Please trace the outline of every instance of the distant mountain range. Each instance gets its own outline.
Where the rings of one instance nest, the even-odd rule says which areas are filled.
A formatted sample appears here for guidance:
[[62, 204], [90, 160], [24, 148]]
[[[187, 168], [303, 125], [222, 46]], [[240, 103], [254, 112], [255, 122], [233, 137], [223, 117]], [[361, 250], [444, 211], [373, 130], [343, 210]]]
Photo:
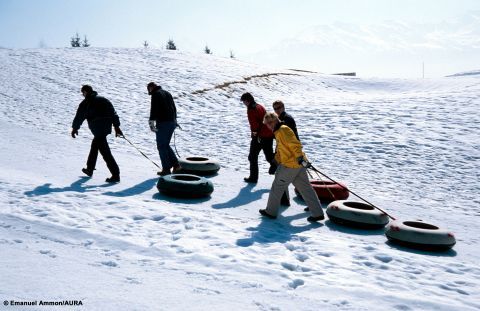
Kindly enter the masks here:
[[282, 41], [268, 50], [262, 51], [250, 56], [249, 60], [265, 64], [285, 67], [319, 71], [327, 73], [346, 71], [356, 71], [361, 75], [373, 76], [408, 77], [421, 77], [424, 63], [426, 77], [443, 76], [456, 72], [471, 70], [480, 66], [480, 11], [465, 16], [461, 19], [454, 21], [446, 21], [438, 24], [406, 23], [395, 21], [388, 21], [374, 25], [357, 25], [345, 22], [339, 22], [329, 25], [320, 25], [306, 29], [294, 37]]

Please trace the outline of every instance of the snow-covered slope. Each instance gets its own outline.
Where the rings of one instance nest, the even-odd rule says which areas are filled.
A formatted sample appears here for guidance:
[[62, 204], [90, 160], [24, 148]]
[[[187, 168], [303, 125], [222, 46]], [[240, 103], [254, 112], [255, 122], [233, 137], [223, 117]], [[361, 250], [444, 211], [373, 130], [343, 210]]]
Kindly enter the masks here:
[[[311, 310], [315, 309], [374, 310], [472, 310], [480, 308], [478, 249], [480, 138], [479, 124], [480, 82], [475, 78], [461, 77], [432, 80], [387, 80], [351, 78], [269, 68], [228, 59], [170, 51], [135, 49], [85, 49], [0, 50], [0, 133], [2, 137], [0, 163], [0, 248], [0, 297], [4, 300], [82, 300], [85, 309], [148, 309], [161, 310], [182, 309]], [[260, 182], [252, 187], [241, 180], [247, 175], [249, 135], [245, 107], [238, 102], [242, 92], [249, 91], [269, 109], [273, 100], [282, 99], [297, 122], [306, 151], [315, 166], [402, 220], [422, 219], [454, 231], [458, 244], [448, 253], [436, 254], [409, 250], [386, 243], [383, 229], [371, 232], [340, 227], [327, 220], [319, 224], [307, 223], [302, 201], [295, 199], [277, 221], [261, 219], [257, 210], [265, 206], [272, 179], [263, 160]], [[90, 133], [84, 124], [76, 141], [69, 137], [70, 124], [81, 97], [80, 87], [87, 82], [115, 104], [125, 135], [159, 163], [153, 136], [147, 126], [149, 100], [145, 85], [155, 80], [175, 96], [182, 128], [175, 137], [179, 155], [200, 155], [218, 158], [223, 168], [212, 180], [216, 188], [211, 198], [191, 201], [168, 198], [156, 192], [155, 168], [123, 139], [109, 139], [122, 172], [122, 183], [106, 186], [107, 169], [101, 159], [93, 179], [79, 177], [89, 149]]]

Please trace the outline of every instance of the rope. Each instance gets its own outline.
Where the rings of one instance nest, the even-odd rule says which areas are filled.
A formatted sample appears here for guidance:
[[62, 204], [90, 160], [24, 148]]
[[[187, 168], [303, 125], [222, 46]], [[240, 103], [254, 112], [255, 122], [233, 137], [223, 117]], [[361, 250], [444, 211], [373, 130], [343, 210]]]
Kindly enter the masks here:
[[310, 164], [309, 168], [316, 172], [318, 174], [320, 174], [333, 182], [339, 185], [343, 188], [347, 190], [349, 192], [362, 200], [371, 206], [379, 210], [389, 217], [393, 220], [397, 220], [394, 217], [390, 215], [386, 212], [378, 207], [374, 205], [365, 199], [361, 197], [352, 191], [338, 183], [338, 182], [329, 177], [318, 170], [311, 164]]
[[[330, 194], [333, 199], [333, 200], [337, 200], [336, 199], [333, 193], [330, 189], [330, 188], [326, 186], [325, 182], [322, 178], [320, 174], [317, 173], [319, 172], [314, 171], [316, 174], [318, 178], [318, 180], [322, 182], [325, 188]], [[307, 174], [311, 177], [309, 178], [314, 179], [313, 175], [310, 173], [308, 169], [307, 170]]]
[[146, 155], [138, 148], [129, 140], [124, 136], [126, 135], [123, 135], [119, 137], [123, 138], [138, 151], [146, 158], [151, 162], [158, 168], [161, 170], [163, 169], [156, 163], [152, 160]]
[[[175, 151], [176, 154], [178, 158], [182, 158], [181, 157], [178, 152], [176, 146], [176, 137], [175, 130], [173, 134], [174, 139], [173, 143]], [[181, 129], [182, 129], [179, 125], [177, 126]]]

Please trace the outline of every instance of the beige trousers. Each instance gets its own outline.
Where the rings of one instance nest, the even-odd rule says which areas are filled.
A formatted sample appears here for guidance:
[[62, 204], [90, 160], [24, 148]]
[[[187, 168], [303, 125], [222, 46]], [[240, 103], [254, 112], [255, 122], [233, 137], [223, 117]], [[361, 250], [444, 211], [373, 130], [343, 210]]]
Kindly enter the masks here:
[[276, 171], [274, 180], [271, 188], [266, 209], [267, 213], [273, 216], [277, 216], [282, 195], [288, 187], [291, 182], [294, 185], [302, 196], [314, 217], [320, 216], [324, 214], [319, 200], [309, 181], [306, 169], [305, 167], [297, 168], [288, 168], [282, 165], [279, 165]]

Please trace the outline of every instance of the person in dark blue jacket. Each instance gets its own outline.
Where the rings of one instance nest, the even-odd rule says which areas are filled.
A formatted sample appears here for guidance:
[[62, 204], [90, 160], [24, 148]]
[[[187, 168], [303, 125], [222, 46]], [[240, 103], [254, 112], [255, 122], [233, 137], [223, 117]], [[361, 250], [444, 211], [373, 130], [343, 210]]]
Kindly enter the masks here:
[[89, 155], [87, 161], [87, 167], [81, 171], [91, 178], [95, 169], [98, 153], [99, 151], [112, 175], [111, 177], [106, 179], [106, 182], [113, 183], [120, 181], [120, 170], [110, 150], [106, 136], [112, 133], [112, 124], [115, 130], [116, 137], [123, 136], [120, 126], [119, 118], [113, 106], [109, 100], [103, 97], [99, 96], [97, 92], [89, 85], [82, 85], [81, 92], [85, 98], [80, 104], [78, 108], [72, 124], [71, 136], [75, 138], [81, 126], [86, 118], [88, 126], [94, 137], [92, 141]]
[[147, 86], [148, 94], [151, 95], [151, 107], [150, 111], [149, 124], [151, 131], [156, 132], [156, 139], [157, 147], [162, 165], [162, 171], [158, 172], [157, 174], [162, 176], [171, 174], [171, 169], [175, 172], [180, 170], [178, 159], [170, 145], [171, 139], [177, 126], [177, 110], [172, 96], [168, 91], [164, 90], [154, 82], [150, 82]]

